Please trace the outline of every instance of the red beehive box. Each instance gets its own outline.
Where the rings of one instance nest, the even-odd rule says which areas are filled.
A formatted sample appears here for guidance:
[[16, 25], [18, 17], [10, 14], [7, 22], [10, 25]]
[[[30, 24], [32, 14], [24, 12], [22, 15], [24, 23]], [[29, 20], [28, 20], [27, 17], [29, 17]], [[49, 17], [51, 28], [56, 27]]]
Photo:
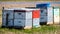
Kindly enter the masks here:
[[33, 10], [32, 14], [32, 18], [40, 18], [40, 10]]

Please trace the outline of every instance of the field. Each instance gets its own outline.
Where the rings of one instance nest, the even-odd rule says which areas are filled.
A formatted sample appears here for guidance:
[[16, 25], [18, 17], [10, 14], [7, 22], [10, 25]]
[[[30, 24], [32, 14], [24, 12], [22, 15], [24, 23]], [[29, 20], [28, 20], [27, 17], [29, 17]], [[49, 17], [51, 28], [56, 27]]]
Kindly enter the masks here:
[[16, 29], [12, 28], [13, 29], [5, 28], [1, 28], [2, 20], [2, 10], [0, 10], [0, 34], [60, 34], [60, 25], [44, 25], [38, 28], [35, 28], [28, 30], [21, 29], [23, 30], [20, 29]]
[[60, 25], [47, 26], [43, 25], [45, 26], [41, 26], [40, 28], [35, 28], [28, 30], [26, 30], [22, 29], [24, 30], [17, 29], [11, 28], [13, 29], [5, 28], [0, 28], [0, 34], [60, 34]]

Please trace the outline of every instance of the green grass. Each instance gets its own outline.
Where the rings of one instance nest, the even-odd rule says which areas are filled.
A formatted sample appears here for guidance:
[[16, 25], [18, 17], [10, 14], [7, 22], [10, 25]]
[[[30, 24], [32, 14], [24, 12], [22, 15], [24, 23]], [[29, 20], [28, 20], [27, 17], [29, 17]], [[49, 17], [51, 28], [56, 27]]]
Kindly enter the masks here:
[[[45, 26], [42, 26], [38, 28], [28, 29], [26, 30], [22, 29], [24, 30], [17, 29], [11, 28], [13, 29], [4, 28], [0, 28], [0, 33], [3, 32], [4, 33], [9, 32], [18, 33], [16, 32], [20, 33], [24, 33], [28, 34], [37, 33], [38, 32], [39, 33], [45, 34], [49, 32], [53, 32], [52, 33], [56, 31], [59, 32], [60, 32], [60, 25], [54, 25], [50, 26], [52, 25], [48, 26], [44, 25]], [[44, 32], [45, 33], [43, 33], [43, 32]]]

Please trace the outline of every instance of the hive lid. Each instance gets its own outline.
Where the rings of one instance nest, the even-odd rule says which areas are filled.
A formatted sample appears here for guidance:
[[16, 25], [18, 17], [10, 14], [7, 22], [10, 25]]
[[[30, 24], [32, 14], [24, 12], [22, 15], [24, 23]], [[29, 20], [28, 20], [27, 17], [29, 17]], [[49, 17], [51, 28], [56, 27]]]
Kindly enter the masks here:
[[24, 10], [28, 11], [33, 10], [41, 10], [38, 8], [33, 8], [35, 9], [29, 8], [4, 8], [4, 10]]
[[49, 7], [50, 5], [50, 3], [46, 3], [44, 4], [45, 3], [39, 4], [36, 5], [38, 9], [40, 6], [40, 8], [45, 7]]

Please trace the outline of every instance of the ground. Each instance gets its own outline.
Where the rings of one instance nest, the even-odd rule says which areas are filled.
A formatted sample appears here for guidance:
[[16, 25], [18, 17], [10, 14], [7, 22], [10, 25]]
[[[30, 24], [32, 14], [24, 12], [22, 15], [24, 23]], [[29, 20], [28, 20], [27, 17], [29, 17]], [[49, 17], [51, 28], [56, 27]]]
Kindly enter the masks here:
[[17, 29], [11, 28], [13, 29], [5, 28], [0, 28], [0, 34], [60, 34], [60, 25], [48, 25], [50, 26], [45, 25], [43, 26], [42, 26], [38, 28], [28, 29], [30, 30], [26, 30], [22, 29], [24, 30]]

